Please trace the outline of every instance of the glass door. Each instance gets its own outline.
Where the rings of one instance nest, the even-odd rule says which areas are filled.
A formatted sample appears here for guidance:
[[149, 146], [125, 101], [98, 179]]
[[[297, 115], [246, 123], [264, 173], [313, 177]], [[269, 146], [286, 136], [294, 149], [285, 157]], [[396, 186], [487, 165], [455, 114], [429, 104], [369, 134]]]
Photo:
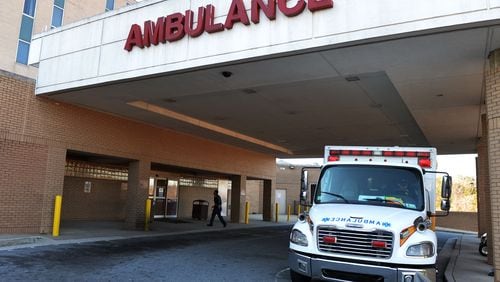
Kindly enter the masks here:
[[166, 204], [167, 202], [166, 211], [166, 217], [172, 218], [176, 218], [177, 216], [178, 202], [178, 181], [176, 180], [168, 180], [168, 185], [166, 193]]
[[167, 187], [167, 180], [158, 178], [156, 182], [153, 200], [153, 210], [154, 218], [165, 218], [166, 216], [167, 200], [166, 201]]

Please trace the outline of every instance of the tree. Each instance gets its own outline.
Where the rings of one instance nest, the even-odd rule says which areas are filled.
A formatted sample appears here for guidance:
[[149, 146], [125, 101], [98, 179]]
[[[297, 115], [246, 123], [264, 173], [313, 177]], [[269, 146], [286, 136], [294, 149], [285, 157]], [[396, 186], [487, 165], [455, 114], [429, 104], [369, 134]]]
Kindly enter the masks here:
[[[468, 176], [464, 176], [460, 175], [453, 178], [452, 195], [450, 200], [451, 202], [451, 207], [450, 211], [463, 212], [477, 212], [477, 195], [476, 182], [475, 178]], [[436, 181], [436, 206], [439, 211], [440, 206], [441, 196], [441, 184], [442, 178], [437, 176]]]

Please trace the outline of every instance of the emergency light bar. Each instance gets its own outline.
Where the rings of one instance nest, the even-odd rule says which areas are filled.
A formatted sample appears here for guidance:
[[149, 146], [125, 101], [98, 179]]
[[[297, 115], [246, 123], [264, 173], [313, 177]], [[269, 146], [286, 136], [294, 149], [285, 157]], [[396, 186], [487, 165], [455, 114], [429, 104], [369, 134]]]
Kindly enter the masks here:
[[328, 160], [330, 162], [340, 161], [340, 156], [372, 156], [395, 157], [399, 157], [418, 158], [418, 165], [423, 168], [431, 168], [431, 152], [402, 151], [384, 151], [362, 150], [330, 150]]

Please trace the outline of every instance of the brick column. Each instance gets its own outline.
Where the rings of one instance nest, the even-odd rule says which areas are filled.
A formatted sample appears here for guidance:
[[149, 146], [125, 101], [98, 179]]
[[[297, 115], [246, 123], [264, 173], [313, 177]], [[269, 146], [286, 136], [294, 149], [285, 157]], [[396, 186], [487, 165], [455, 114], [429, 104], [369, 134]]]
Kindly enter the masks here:
[[246, 185], [247, 177], [242, 175], [236, 175], [231, 177], [231, 211], [230, 218], [231, 222], [236, 223], [243, 223], [245, 214], [246, 192]]
[[151, 163], [149, 161], [141, 160], [139, 161], [134, 161], [129, 164], [128, 187], [126, 206], [126, 227], [130, 229], [144, 229], [145, 206], [145, 202], [148, 197], [149, 180]]
[[490, 53], [489, 58], [489, 66], [486, 70], [485, 75], [486, 86], [487, 126], [487, 140], [489, 175], [489, 186], [490, 190], [489, 197], [491, 208], [491, 231], [488, 235], [488, 244], [490, 245], [488, 258], [492, 260], [495, 271], [495, 277], [500, 277], [500, 249], [500, 221], [500, 140], [500, 48]]
[[55, 197], [57, 195], [62, 195], [64, 200], [63, 190], [66, 158], [66, 149], [62, 148], [49, 147], [48, 150], [46, 167], [44, 188], [43, 192], [40, 228], [40, 234], [52, 233]]
[[[488, 148], [487, 146], [488, 136], [487, 119], [486, 115], [482, 115], [481, 117], [482, 135], [477, 145], [477, 150], [478, 156], [476, 161], [477, 171], [476, 169], [477, 183], [478, 217], [478, 231], [480, 235], [484, 233], [491, 233], [492, 224], [491, 215], [491, 208], [489, 196], [490, 192], [489, 181]], [[491, 265], [493, 262], [493, 256], [489, 256], [488, 261]], [[489, 244], [489, 253], [493, 252], [492, 244]]]
[[263, 199], [263, 220], [266, 221], [273, 221], [275, 205], [275, 189], [273, 189], [272, 181], [270, 180], [264, 180]]

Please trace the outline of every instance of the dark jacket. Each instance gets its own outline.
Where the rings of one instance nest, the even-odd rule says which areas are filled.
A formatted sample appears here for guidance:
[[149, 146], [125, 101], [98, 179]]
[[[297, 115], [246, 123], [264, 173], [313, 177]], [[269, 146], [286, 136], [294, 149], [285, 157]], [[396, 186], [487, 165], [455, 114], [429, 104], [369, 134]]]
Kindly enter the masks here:
[[221, 209], [222, 205], [222, 201], [220, 196], [218, 195], [214, 195], [214, 204], [217, 209]]

